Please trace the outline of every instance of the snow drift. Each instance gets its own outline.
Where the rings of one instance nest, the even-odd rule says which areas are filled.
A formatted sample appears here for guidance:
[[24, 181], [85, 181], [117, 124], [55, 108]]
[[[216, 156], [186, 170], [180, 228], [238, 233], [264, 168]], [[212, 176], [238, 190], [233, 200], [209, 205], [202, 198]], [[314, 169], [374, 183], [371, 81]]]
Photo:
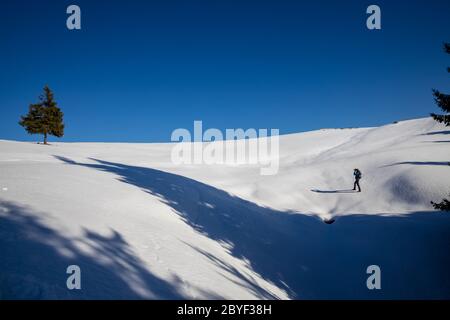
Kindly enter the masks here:
[[[0, 299], [186, 299], [365, 299], [450, 298], [450, 214], [432, 210], [430, 200], [439, 201], [449, 192], [450, 170], [449, 131], [429, 119], [418, 119], [372, 128], [350, 129], [330, 129], [280, 136], [279, 174], [271, 176], [262, 176], [257, 165], [228, 166], [224, 165], [173, 165], [170, 160], [171, 144], [57, 143], [47, 146], [24, 142], [0, 141]], [[74, 264], [81, 267], [82, 290], [67, 290], [66, 267]], [[370, 265], [380, 265], [382, 290], [368, 290], [366, 268]], [[352, 192], [352, 169], [358, 167], [363, 173], [361, 194]], [[333, 224], [324, 224], [331, 219], [335, 219]]]

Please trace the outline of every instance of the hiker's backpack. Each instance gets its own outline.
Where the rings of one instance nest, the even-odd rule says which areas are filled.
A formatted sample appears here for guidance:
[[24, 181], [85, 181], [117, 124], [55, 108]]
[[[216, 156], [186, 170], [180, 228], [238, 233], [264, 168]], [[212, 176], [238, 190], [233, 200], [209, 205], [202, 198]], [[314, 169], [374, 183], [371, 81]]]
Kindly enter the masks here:
[[362, 174], [360, 170], [358, 168], [355, 172], [355, 175], [356, 179], [361, 179], [362, 178]]

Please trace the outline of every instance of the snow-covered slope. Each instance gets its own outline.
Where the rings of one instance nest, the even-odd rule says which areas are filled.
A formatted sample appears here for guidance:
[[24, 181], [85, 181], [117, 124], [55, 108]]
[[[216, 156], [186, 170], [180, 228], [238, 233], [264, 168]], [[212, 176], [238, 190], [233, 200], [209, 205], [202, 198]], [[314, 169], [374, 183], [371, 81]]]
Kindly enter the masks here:
[[[440, 201], [450, 189], [450, 134], [444, 127], [429, 119], [417, 119], [375, 128], [349, 129], [330, 129], [280, 136], [279, 174], [263, 177], [257, 165], [175, 165], [169, 160], [173, 144], [57, 143], [47, 146], [24, 142], [0, 141], [0, 298], [213, 298], [240, 299], [339, 298], [450, 298], [450, 214], [432, 211], [429, 200]], [[74, 264], [81, 267], [83, 289], [70, 291], [66, 287], [66, 267]], [[367, 290], [366, 267], [373, 264], [381, 266], [382, 290]], [[363, 172], [362, 193], [348, 191], [353, 187], [352, 170], [357, 167]], [[322, 223], [331, 218], [336, 219], [333, 224]]]

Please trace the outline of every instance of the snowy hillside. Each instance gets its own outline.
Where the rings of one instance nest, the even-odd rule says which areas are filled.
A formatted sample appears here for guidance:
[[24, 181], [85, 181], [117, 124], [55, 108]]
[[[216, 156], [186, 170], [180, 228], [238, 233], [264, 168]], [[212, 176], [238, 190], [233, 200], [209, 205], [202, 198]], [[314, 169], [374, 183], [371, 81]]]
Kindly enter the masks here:
[[[430, 200], [439, 201], [450, 192], [450, 133], [430, 119], [417, 119], [374, 128], [350, 129], [326, 129], [280, 137], [279, 174], [262, 176], [257, 165], [173, 165], [170, 159], [172, 144], [54, 143], [48, 146], [25, 142], [0, 141], [0, 298], [89, 298], [224, 299], [431, 298], [450, 298], [450, 214], [432, 210]], [[69, 291], [66, 287], [66, 267], [73, 264], [81, 266], [82, 290]], [[368, 290], [366, 268], [373, 264], [381, 266], [382, 290]], [[362, 193], [353, 192], [353, 167], [363, 171]], [[334, 218], [333, 225], [322, 222]]]

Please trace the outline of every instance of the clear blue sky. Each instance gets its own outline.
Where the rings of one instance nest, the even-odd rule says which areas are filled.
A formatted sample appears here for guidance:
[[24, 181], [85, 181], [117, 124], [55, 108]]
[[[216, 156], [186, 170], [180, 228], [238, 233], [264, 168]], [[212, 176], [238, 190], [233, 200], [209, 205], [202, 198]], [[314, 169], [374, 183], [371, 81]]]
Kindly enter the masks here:
[[[414, 1], [313, 1], [251, 0], [118, 1], [110, 0], [34, 1], [10, 0], [0, 4], [0, 139], [39, 140], [38, 136], [29, 136], [17, 123], [21, 114], [26, 113], [29, 104], [36, 101], [46, 83], [54, 90], [56, 100], [65, 113], [66, 131], [63, 141], [169, 141], [172, 130], [180, 127], [192, 129], [194, 120], [202, 120], [206, 128], [279, 128], [281, 134], [330, 127], [351, 127], [379, 125], [397, 120], [427, 116], [429, 112], [437, 111], [431, 95], [431, 87], [450, 92], [450, 78], [446, 70], [450, 60], [442, 49], [443, 41], [450, 41], [450, 0]], [[366, 7], [377, 3], [382, 9], [382, 31], [369, 31], [366, 27]], [[66, 27], [66, 7], [71, 4], [80, 5], [82, 13], [82, 31], [69, 31]]]

